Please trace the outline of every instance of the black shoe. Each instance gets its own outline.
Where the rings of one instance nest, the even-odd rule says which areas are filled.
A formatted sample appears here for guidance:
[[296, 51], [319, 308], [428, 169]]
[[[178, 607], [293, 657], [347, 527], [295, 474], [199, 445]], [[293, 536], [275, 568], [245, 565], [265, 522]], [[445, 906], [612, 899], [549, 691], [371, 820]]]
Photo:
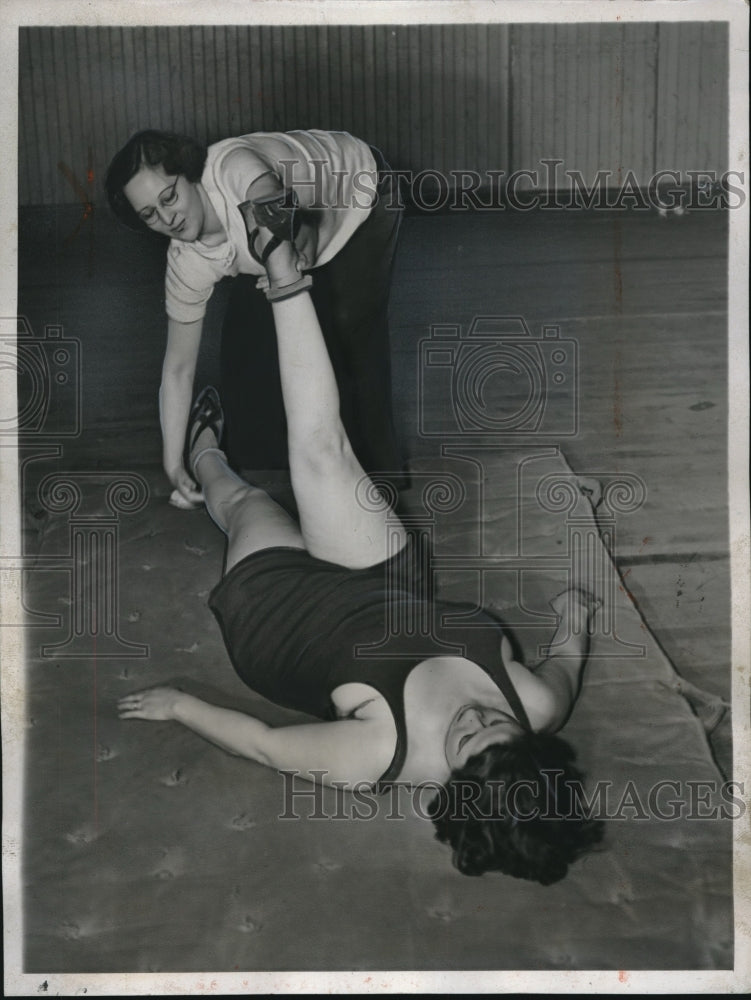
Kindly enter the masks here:
[[198, 438], [203, 431], [208, 428], [212, 430], [217, 440], [217, 448], [221, 447], [221, 441], [224, 428], [224, 416], [218, 392], [213, 386], [206, 386], [199, 394], [192, 406], [187, 426], [183, 457], [184, 468], [195, 476], [192, 469], [190, 457]]

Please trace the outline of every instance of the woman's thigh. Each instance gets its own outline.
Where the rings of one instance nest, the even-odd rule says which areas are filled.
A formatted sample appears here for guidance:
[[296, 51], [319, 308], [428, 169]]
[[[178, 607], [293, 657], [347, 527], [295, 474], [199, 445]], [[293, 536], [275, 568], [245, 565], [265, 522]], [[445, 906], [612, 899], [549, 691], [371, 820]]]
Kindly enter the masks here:
[[298, 507], [303, 541], [312, 556], [350, 568], [360, 569], [375, 565], [397, 554], [406, 545], [406, 533], [393, 507], [396, 495], [385, 496], [365, 473], [349, 446], [333, 456], [302, 456], [300, 462], [291, 454], [291, 476]]
[[232, 511], [228, 518], [228, 544], [225, 565], [225, 573], [247, 556], [263, 549], [279, 547], [304, 549], [306, 547], [299, 525], [280, 505], [260, 489], [252, 489], [243, 496], [241, 501], [233, 505]]

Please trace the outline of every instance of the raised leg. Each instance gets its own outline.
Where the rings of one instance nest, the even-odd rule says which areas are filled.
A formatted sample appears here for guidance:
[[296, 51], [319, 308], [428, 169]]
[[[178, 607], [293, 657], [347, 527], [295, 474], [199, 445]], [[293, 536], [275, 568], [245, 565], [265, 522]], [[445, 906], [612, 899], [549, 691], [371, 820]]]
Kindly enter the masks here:
[[[290, 473], [300, 516], [300, 524], [306, 548], [316, 557], [352, 568], [363, 568], [377, 563], [395, 554], [405, 545], [406, 537], [403, 528], [388, 504], [374, 502], [377, 492], [354, 454], [340, 417], [338, 388], [316, 312], [309, 294], [305, 292], [272, 303], [279, 354], [282, 390], [287, 420]], [[272, 283], [281, 275], [280, 285], [289, 284], [285, 277], [294, 272], [295, 252], [289, 243], [284, 243], [269, 257], [268, 270]]]

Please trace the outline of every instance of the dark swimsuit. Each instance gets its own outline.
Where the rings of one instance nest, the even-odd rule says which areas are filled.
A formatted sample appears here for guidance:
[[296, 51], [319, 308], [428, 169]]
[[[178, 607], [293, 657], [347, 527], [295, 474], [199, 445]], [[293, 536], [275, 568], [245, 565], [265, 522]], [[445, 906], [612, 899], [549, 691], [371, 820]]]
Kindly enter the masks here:
[[[468, 606], [421, 600], [413, 587], [392, 582], [402, 578], [411, 553], [409, 545], [392, 559], [364, 570], [352, 570], [313, 557], [303, 549], [271, 547], [252, 554], [233, 567], [210, 594], [209, 604], [219, 623], [234, 668], [246, 685], [276, 704], [329, 720], [336, 717], [330, 695], [338, 686], [351, 681], [370, 685], [386, 699], [396, 723], [397, 740], [394, 758], [378, 784], [394, 781], [402, 769], [408, 748], [403, 690], [409, 672], [420, 662], [432, 656], [461, 656], [484, 668], [506, 698], [516, 718], [525, 729], [531, 729], [527, 716], [500, 656], [501, 626], [491, 615]], [[449, 624], [445, 618], [471, 615], [471, 624]]]

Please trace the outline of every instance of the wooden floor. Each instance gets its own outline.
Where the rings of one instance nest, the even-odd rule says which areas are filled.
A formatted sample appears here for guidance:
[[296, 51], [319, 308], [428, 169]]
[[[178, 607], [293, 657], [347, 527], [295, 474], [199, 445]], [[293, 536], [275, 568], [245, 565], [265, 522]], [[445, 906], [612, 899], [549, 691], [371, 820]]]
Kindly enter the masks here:
[[[642, 478], [647, 498], [639, 510], [618, 519], [616, 555], [636, 601], [679, 671], [693, 683], [728, 698], [730, 687], [726, 432], [727, 224], [722, 213], [697, 213], [665, 219], [654, 213], [501, 213], [408, 216], [404, 221], [392, 293], [395, 412], [407, 453], [413, 457], [435, 453], [437, 440], [420, 434], [418, 416], [419, 346], [435, 324], [460, 324], [465, 331], [477, 315], [519, 315], [537, 337], [543, 324], [560, 326], [560, 337], [577, 341], [579, 358], [578, 433], [558, 442], [575, 471], [598, 476], [622, 471]], [[60, 325], [81, 343], [83, 433], [65, 444], [60, 468], [140, 469], [160, 463], [156, 402], [165, 332], [162, 314], [162, 245], [121, 230], [103, 213], [76, 233], [78, 209], [26, 209], [20, 217], [19, 308], [38, 337], [46, 324]], [[212, 299], [196, 384], [218, 378], [218, 328], [227, 291], [225, 282]], [[425, 405], [443, 407], [446, 401], [434, 399]], [[28, 523], [38, 529], [31, 510]]]

